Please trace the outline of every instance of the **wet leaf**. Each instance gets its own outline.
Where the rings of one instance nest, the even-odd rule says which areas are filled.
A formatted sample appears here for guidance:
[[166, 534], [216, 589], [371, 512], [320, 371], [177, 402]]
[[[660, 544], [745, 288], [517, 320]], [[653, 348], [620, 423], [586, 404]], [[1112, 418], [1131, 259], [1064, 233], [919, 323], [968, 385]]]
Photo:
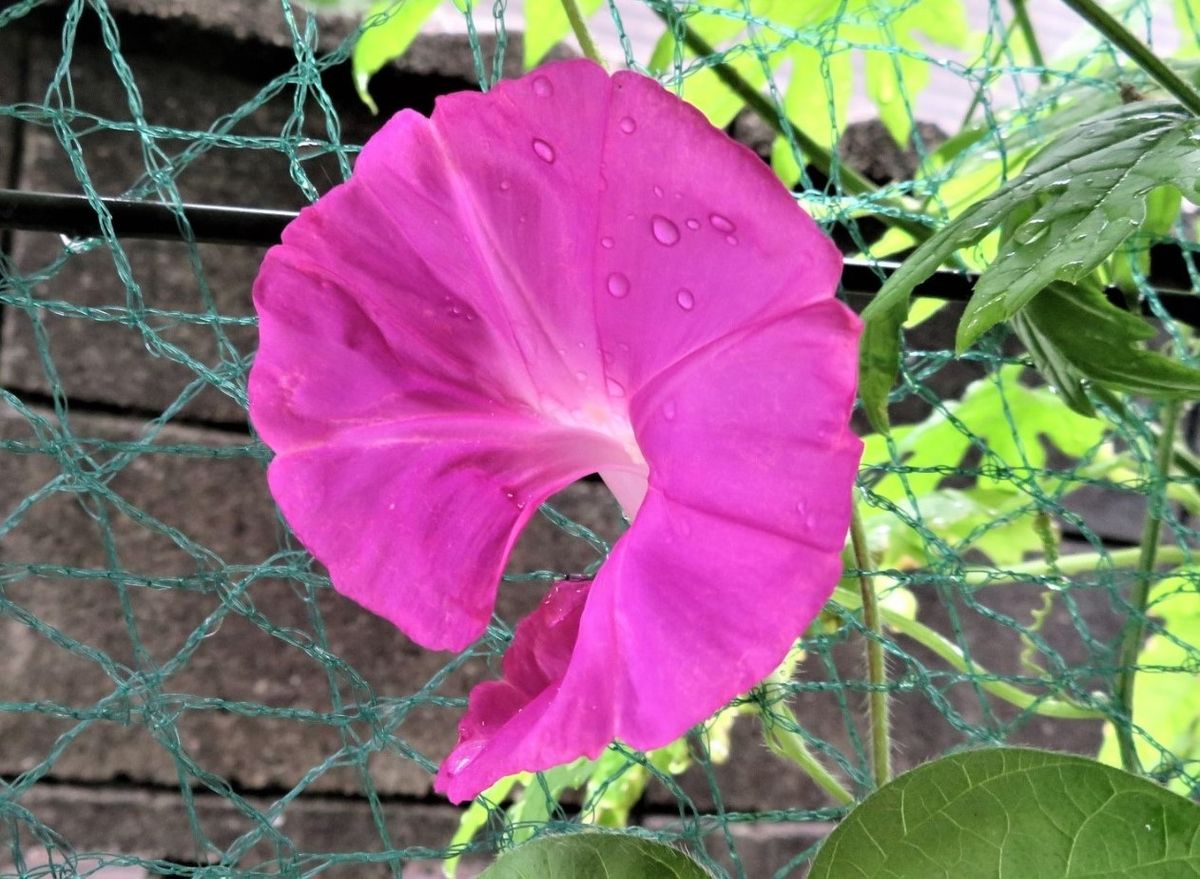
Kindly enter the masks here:
[[[925, 242], [895, 271], [863, 315], [867, 323], [861, 359], [863, 397], [866, 410], [878, 430], [887, 428], [886, 399], [899, 365], [899, 334], [913, 289], [962, 249], [973, 246], [1000, 228], [1006, 231], [996, 257], [983, 272], [959, 326], [957, 344], [961, 351], [994, 325], [1013, 316], [1056, 281], [1066, 282], [1045, 306], [1060, 316], [1079, 321], [1100, 317], [1105, 331], [1121, 323], [1117, 346], [1126, 348], [1154, 333], [1137, 316], [1121, 322], [1089, 300], [1068, 316], [1060, 294], [1073, 284], [1080, 284], [1151, 218], [1150, 195], [1166, 185], [1194, 198], [1200, 171], [1200, 122], [1169, 101], [1122, 105], [1079, 124], [1036, 155], [1018, 177], [958, 215]], [[1051, 365], [1054, 352], [1086, 377], [1109, 384], [1101, 373], [1082, 368], [1100, 359], [1083, 355], [1075, 344], [1068, 352], [1046, 350], [1048, 326], [1025, 327], [1041, 350], [1034, 353], [1041, 365]], [[1153, 367], [1153, 375], [1131, 375], [1136, 369], [1125, 369], [1124, 389], [1134, 384], [1152, 394], [1168, 378], [1153, 358], [1137, 357], [1139, 367]], [[1098, 338], [1102, 330], [1071, 323], [1059, 327], [1058, 335], [1078, 333]], [[1082, 410], [1083, 402], [1071, 390], [1077, 383], [1055, 381]], [[1145, 328], [1135, 331], [1130, 320]]]

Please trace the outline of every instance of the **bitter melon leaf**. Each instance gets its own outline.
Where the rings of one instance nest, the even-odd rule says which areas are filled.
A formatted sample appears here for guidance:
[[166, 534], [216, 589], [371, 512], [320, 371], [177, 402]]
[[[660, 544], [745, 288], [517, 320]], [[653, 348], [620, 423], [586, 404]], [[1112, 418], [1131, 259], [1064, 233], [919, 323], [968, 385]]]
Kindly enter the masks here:
[[[1017, 178], [957, 216], [918, 248], [888, 280], [864, 314], [867, 323], [861, 357], [862, 385], [866, 411], [878, 430], [887, 428], [886, 399], [899, 364], [899, 330], [906, 318], [911, 291], [963, 248], [971, 247], [1007, 223], [1009, 228], [995, 259], [983, 273], [959, 325], [957, 343], [961, 351], [988, 329], [1013, 315], [1056, 280], [1079, 284], [1147, 221], [1149, 194], [1166, 185], [1194, 198], [1200, 178], [1200, 122], [1170, 101], [1125, 104], [1080, 124], [1037, 154]], [[1078, 322], [1095, 313], [1089, 305], [1073, 316]], [[1153, 377], [1135, 384], [1154, 387]], [[1089, 377], [1102, 382], [1102, 376], [1083, 371]]]
[[570, 877], [574, 879], [622, 879], [626, 877], [641, 879], [711, 879], [711, 875], [689, 856], [668, 845], [623, 834], [592, 831], [559, 836], [544, 837], [515, 849], [502, 857], [481, 875], [481, 879], [545, 879], [549, 877]]
[[[1200, 372], [1144, 347], [1142, 343], [1155, 335], [1153, 329], [1142, 319], [1111, 304], [1094, 285], [1070, 285], [1058, 283], [1052, 285], [1036, 296], [1022, 312], [1023, 321], [1018, 326], [1022, 339], [1039, 347], [1038, 359], [1055, 357], [1059, 370], [1073, 376], [1077, 387], [1085, 377], [1117, 390], [1158, 398], [1200, 399]], [[1070, 397], [1070, 393], [1055, 377], [1055, 384]]]
[[1029, 879], [1033, 877], [1062, 877], [1066, 879], [1194, 879], [1200, 872], [1200, 807], [1148, 780], [1081, 757], [1031, 749], [999, 748], [958, 753], [919, 767], [879, 789], [845, 817], [821, 847], [810, 873], [810, 879], [844, 879], [848, 877], [887, 877], [891, 879]]
[[419, 33], [421, 28], [437, 7], [439, 0], [377, 0], [370, 5], [363, 19], [365, 27], [353, 49], [351, 59], [354, 83], [360, 98], [374, 114], [378, 108], [368, 90], [370, 79], [389, 62], [403, 54]]
[[[1102, 440], [1105, 428], [1102, 421], [1063, 411], [1060, 398], [1046, 387], [1030, 387], [1018, 381], [1023, 369], [1020, 365], [1005, 365], [996, 374], [969, 384], [960, 400], [947, 403], [918, 425], [895, 430], [891, 436], [907, 473], [904, 482], [893, 472], [871, 487], [874, 494], [899, 504], [907, 498], [906, 486], [917, 497], [931, 492], [960, 464], [973, 446], [982, 453], [981, 467], [986, 471], [998, 471], [995, 476], [985, 472], [978, 477], [978, 487], [990, 491], [1019, 492], [1020, 481], [1037, 480], [1047, 461], [1046, 441], [1072, 457], [1082, 457]], [[873, 434], [865, 439], [864, 466], [876, 466], [892, 463], [884, 438]]]
[[[970, 33], [963, 0], [819, 0], [801, 3], [787, 0], [718, 0], [705, 4], [705, 12], [687, 16], [688, 25], [709, 44], [717, 47], [743, 33], [749, 16], [762, 23], [755, 27], [761, 50], [740, 52], [725, 59], [748, 83], [757, 88], [764, 84], [769, 73], [791, 59], [794, 68], [789, 91], [800, 118], [788, 114], [814, 140], [825, 143], [841, 116], [831, 120], [829, 110], [847, 106], [853, 86], [851, 55], [846, 47], [859, 47], [866, 57], [867, 94], [876, 104], [886, 126], [899, 143], [906, 144], [911, 132], [913, 99], [928, 84], [930, 63], [922, 46], [923, 39], [953, 48], [963, 48]], [[701, 110], [718, 128], [728, 125], [744, 102], [709, 70], [701, 70], [683, 79], [682, 96]], [[656, 46], [649, 67], [661, 72], [671, 68], [676, 50], [674, 36], [669, 30]], [[777, 144], [773, 151], [784, 182], [793, 182], [799, 177], [794, 161], [787, 158], [790, 148]], [[827, 57], [840, 76], [813, 78], [813, 58]]]

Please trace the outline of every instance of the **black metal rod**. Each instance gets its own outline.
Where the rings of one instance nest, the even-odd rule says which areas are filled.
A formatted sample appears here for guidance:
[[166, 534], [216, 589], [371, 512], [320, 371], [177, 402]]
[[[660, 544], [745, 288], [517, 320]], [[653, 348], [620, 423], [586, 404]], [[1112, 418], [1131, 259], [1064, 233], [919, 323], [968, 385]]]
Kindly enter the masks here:
[[[85, 196], [0, 190], [0, 229], [54, 232], [72, 237], [95, 237], [102, 234], [98, 214]], [[267, 246], [279, 242], [283, 228], [298, 215], [292, 211], [194, 204], [182, 204], [181, 209], [197, 242]], [[159, 203], [109, 198], [102, 199], [117, 237], [178, 240], [182, 235], [177, 209]], [[1168, 270], [1152, 272], [1151, 282], [1159, 285], [1158, 300], [1173, 319], [1192, 327], [1200, 329], [1200, 296], [1186, 291], [1190, 284], [1178, 247], [1173, 249]], [[843, 274], [843, 288], [853, 297], [868, 297], [878, 292], [885, 278], [895, 270], [899, 263], [847, 259]], [[916, 296], [965, 303], [971, 296], [979, 275], [941, 269], [914, 290]], [[1125, 298], [1120, 290], [1111, 287], [1106, 294], [1113, 303], [1124, 308]]]
[[[55, 232], [72, 237], [95, 237], [102, 234], [99, 218], [90, 201], [84, 196], [19, 191], [0, 189], [0, 228], [19, 230]], [[296, 212], [210, 205], [184, 204], [182, 209], [196, 241], [220, 244], [243, 244], [265, 246], [278, 242], [284, 226], [297, 216]], [[111, 216], [113, 230], [118, 237], [177, 240], [183, 237], [178, 215], [172, 207], [158, 203], [103, 197], [102, 202]]]

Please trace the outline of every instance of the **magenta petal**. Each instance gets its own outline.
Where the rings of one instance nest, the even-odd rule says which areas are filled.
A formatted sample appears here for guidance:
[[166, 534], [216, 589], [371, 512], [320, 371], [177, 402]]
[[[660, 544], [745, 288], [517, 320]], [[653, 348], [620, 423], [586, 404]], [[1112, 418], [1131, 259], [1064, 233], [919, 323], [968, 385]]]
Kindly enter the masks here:
[[[530, 700], [521, 713], [510, 713], [519, 697], [511, 690], [507, 725], [496, 714], [488, 732], [475, 727], [441, 768], [439, 787], [455, 802], [473, 796], [497, 778], [520, 770], [544, 769], [596, 751], [614, 737], [643, 750], [664, 745], [763, 678], [778, 664], [828, 598], [841, 572], [839, 554], [849, 522], [850, 491], [862, 443], [846, 428], [846, 416], [854, 397], [857, 319], [840, 303], [829, 301], [745, 329], [701, 350], [647, 387], [632, 405], [640, 444], [652, 468], [648, 496], [629, 532], [618, 542], [591, 589], [568, 668], [536, 693], [521, 687]], [[713, 480], [713, 473], [737, 474], [737, 480]], [[485, 715], [472, 694], [472, 711]]]
[[419, 644], [436, 649], [461, 649], [482, 633], [490, 617], [505, 560], [523, 525], [548, 495], [592, 471], [598, 458], [614, 459], [621, 452], [602, 437], [588, 438], [497, 413], [380, 422], [339, 433], [334, 440], [278, 455], [268, 472], [272, 492], [299, 537], [328, 567], [339, 590], [372, 611], [396, 623]]

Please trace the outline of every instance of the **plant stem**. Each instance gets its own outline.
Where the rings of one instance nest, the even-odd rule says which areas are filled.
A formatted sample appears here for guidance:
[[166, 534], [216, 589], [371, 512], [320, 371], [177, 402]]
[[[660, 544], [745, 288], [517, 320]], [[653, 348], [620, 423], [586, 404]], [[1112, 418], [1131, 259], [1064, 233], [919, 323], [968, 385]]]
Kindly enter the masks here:
[[608, 67], [605, 59], [598, 49], [587, 27], [586, 21], [578, 5], [576, 0], [561, 0], [561, 4], [574, 34], [579, 44], [584, 56], [598, 64], [607, 71]]
[[[1105, 553], [1084, 553], [1061, 556], [1052, 565], [1049, 561], [1043, 560], [1015, 565], [996, 571], [966, 571], [962, 583], [971, 586], [987, 586], [1018, 582], [1022, 576], [1039, 577], [1055, 574], [1066, 576], [1082, 573], [1106, 565], [1115, 569], [1139, 565], [1143, 553], [1139, 546], [1130, 549], [1116, 550]], [[1157, 559], [1157, 564], [1181, 564], [1188, 560], [1189, 554], [1182, 546], [1162, 547]], [[997, 573], [1004, 575], [1001, 579], [996, 577]]]
[[[1158, 552], [1165, 501], [1165, 487], [1163, 493], [1151, 500], [1140, 543], [1140, 556], [1137, 570], [1139, 575], [1134, 585], [1131, 597], [1131, 614], [1125, 625], [1120, 649], [1119, 672], [1116, 687], [1116, 699], [1122, 710], [1122, 720], [1115, 725], [1123, 769], [1132, 772], [1140, 772], [1140, 763], [1133, 738], [1132, 726], [1136, 665], [1144, 629], [1150, 584]], [[1157, 473], [1164, 479], [1169, 478], [1181, 405], [1180, 401], [1173, 400], [1165, 404], [1162, 426], [1155, 462]]]
[[1200, 116], [1200, 94], [1118, 21], [1092, 0], [1061, 0], [1065, 4], [1086, 20], [1194, 115]]
[[[772, 706], [769, 713], [764, 708], [763, 719], [769, 745], [782, 756], [797, 764], [818, 785], [840, 804], [849, 806], [855, 802], [854, 796], [824, 767], [811, 751], [803, 737], [796, 730], [799, 725], [795, 715], [787, 705], [782, 703]], [[777, 723], [777, 716], [786, 721], [786, 726]]]
[[[1108, 715], [1103, 711], [1053, 697], [1038, 697], [1002, 680], [997, 680], [995, 675], [967, 660], [960, 649], [948, 639], [919, 622], [884, 607], [879, 610], [884, 624], [889, 628], [912, 639], [940, 657], [956, 671], [976, 675], [983, 690], [1019, 708], [1041, 716], [1065, 719], [1104, 719]], [[848, 610], [861, 608], [861, 598], [855, 590], [837, 586], [831, 599]]]
[[1049, 84], [1049, 78], [1046, 68], [1045, 59], [1036, 36], [1035, 30], [1027, 10], [1025, 0], [1011, 0], [1015, 20], [1025, 39], [1031, 58], [1040, 69], [1039, 74], [1039, 80], [1043, 86]]
[[891, 780], [891, 754], [890, 709], [886, 666], [882, 640], [883, 635], [879, 604], [873, 580], [868, 572], [873, 568], [857, 496], [857, 489], [853, 498], [850, 532], [852, 548], [857, 569], [864, 624], [867, 630], [866, 645], [867, 675], [871, 688], [869, 695], [869, 718], [873, 774], [876, 786], [880, 787]]

